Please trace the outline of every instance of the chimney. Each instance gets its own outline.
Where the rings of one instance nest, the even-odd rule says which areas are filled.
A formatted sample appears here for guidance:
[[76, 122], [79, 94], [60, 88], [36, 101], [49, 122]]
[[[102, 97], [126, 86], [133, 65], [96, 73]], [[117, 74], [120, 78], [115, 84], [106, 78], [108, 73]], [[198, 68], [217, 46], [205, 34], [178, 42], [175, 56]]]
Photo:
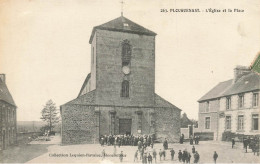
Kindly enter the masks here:
[[5, 83], [6, 82], [6, 78], [5, 74], [0, 74], [0, 79]]
[[249, 68], [245, 66], [242, 66], [238, 65], [238, 67], [237, 65], [235, 69], [234, 67], [234, 76], [233, 83], [236, 83], [238, 79], [245, 75], [249, 74], [251, 72]]

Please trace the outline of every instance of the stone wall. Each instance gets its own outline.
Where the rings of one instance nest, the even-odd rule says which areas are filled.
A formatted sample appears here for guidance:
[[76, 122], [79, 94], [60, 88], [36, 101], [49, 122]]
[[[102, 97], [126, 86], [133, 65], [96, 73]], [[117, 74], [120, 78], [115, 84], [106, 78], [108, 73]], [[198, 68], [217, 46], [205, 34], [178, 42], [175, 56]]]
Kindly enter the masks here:
[[[96, 100], [97, 104], [102, 105], [129, 106], [154, 106], [154, 95], [155, 73], [155, 56], [154, 52], [155, 42], [155, 37], [151, 36], [141, 35], [126, 33], [111, 31], [100, 30], [96, 30], [96, 68], [97, 66], [96, 75]], [[122, 71], [122, 57], [121, 53], [122, 49], [121, 43], [126, 39], [129, 40], [132, 47], [132, 51], [130, 68], [131, 72], [129, 75], [125, 76]], [[129, 98], [121, 97], [121, 84], [123, 80], [128, 80], [130, 85], [129, 91]], [[95, 75], [91, 73], [93, 76]]]
[[181, 111], [179, 110], [174, 109], [170, 108], [155, 108], [155, 113], [156, 117], [155, 122], [155, 131], [157, 140], [161, 141], [162, 142], [166, 137], [169, 142], [178, 142], [180, 135], [180, 117]]
[[89, 143], [99, 142], [98, 141], [98, 136], [96, 136], [96, 131], [95, 122], [96, 118], [95, 115], [95, 110], [94, 106], [79, 105], [75, 105], [67, 104], [68, 105], [64, 105], [61, 107], [62, 111], [62, 143], [65, 144]]
[[[5, 102], [0, 100], [0, 149], [6, 148], [11, 145], [15, 144], [17, 141], [17, 124], [16, 107]], [[5, 144], [4, 142], [5, 140]]]

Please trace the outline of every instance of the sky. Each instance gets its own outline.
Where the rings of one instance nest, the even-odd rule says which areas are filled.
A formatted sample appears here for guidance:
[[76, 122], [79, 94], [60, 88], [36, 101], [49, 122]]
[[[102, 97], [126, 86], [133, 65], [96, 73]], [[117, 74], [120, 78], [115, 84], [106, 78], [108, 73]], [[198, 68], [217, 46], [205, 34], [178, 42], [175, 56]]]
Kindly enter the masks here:
[[[178, 107], [191, 118], [198, 119], [198, 99], [219, 83], [233, 78], [233, 70], [236, 65], [249, 66], [260, 49], [260, 0], [232, 0], [227, 1], [209, 0], [196, 0], [192, 1], [186, 0], [124, 0], [123, 12], [125, 17], [157, 33], [156, 40], [155, 90], [159, 95]], [[88, 42], [93, 27], [107, 22], [120, 16], [121, 8], [120, 0], [4, 0], [0, 0], [0, 73], [5, 73], [7, 85], [13, 97], [18, 108], [17, 121], [35, 121], [40, 120], [40, 112], [47, 101], [51, 99], [56, 103], [57, 107], [77, 97], [81, 87], [87, 75], [90, 71], [90, 46]], [[185, 13], [161, 12], [161, 9], [177, 9], [179, 8], [197, 8], [205, 12], [195, 13]], [[210, 13], [205, 10], [210, 9], [241, 9], [245, 12]]]

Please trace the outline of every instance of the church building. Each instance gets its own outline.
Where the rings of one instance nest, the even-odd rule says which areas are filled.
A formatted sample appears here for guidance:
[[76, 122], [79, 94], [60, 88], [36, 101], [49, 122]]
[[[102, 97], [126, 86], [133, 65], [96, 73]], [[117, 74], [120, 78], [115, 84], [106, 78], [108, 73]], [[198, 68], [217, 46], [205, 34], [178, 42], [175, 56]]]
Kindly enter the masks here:
[[119, 134], [134, 135], [154, 135], [157, 141], [163, 141], [166, 137], [169, 142], [178, 141], [180, 134], [180, 116], [181, 110], [155, 93], [155, 33], [141, 26], [122, 16], [101, 25], [93, 27], [89, 42], [91, 45], [91, 72], [87, 76], [77, 97], [61, 106], [62, 129], [61, 135], [63, 144], [88, 143], [98, 143], [100, 135], [115, 135]]

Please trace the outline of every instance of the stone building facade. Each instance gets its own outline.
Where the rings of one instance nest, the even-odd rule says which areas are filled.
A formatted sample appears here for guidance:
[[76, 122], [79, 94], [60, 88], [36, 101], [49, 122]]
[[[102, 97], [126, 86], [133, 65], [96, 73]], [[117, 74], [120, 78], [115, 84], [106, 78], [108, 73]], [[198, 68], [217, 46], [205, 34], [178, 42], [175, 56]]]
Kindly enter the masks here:
[[250, 71], [248, 68], [241, 66], [237, 66], [234, 70], [234, 79], [229, 80], [220, 83], [211, 90], [206, 94], [199, 100], [199, 131], [204, 132], [214, 132], [214, 140], [224, 140], [223, 133], [228, 132], [233, 133], [233, 136], [244, 135], [254, 135], [259, 134], [260, 130], [259, 129], [259, 117], [260, 111], [259, 102], [260, 76], [255, 73]]
[[96, 143], [101, 135], [128, 134], [138, 135], [139, 134], [154, 134], [159, 141], [167, 137], [170, 141], [174, 141], [178, 140], [180, 133], [180, 109], [165, 100], [155, 93], [155, 33], [141, 26], [122, 16], [107, 23], [94, 27], [89, 42], [91, 45], [91, 72], [87, 77], [82, 86], [77, 98], [61, 106], [62, 126], [62, 141], [64, 144], [77, 143]]
[[16, 110], [16, 106], [14, 101], [7, 87], [6, 83], [5, 74], [0, 74], [0, 150], [3, 150], [16, 143], [17, 139], [17, 129]]

